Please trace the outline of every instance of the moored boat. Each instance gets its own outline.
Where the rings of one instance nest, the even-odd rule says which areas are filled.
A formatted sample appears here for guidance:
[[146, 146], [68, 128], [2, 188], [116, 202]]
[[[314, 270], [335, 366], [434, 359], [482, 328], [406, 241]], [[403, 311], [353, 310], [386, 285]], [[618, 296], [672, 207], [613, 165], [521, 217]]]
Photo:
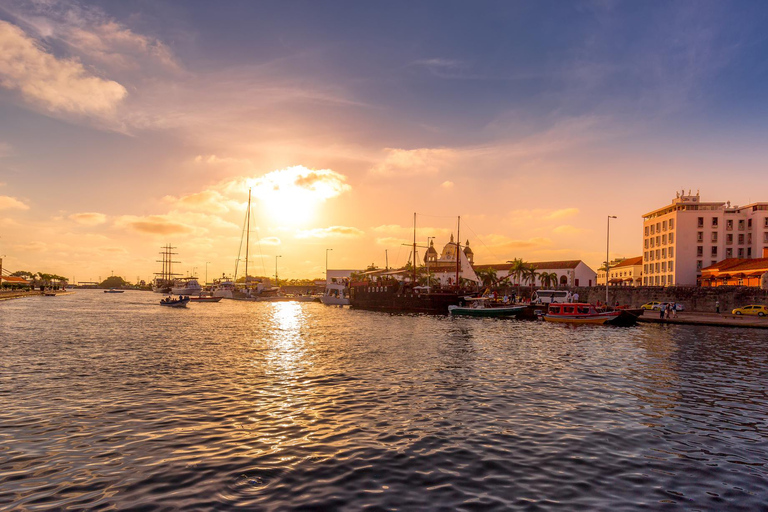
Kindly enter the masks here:
[[490, 317], [501, 318], [512, 318], [522, 311], [526, 309], [526, 306], [517, 306], [500, 303], [496, 303], [487, 297], [472, 298], [468, 297], [463, 299], [468, 305], [452, 305], [448, 306], [448, 310], [451, 315], [456, 316]]
[[335, 305], [339, 306], [350, 305], [349, 296], [349, 288], [346, 282], [337, 283], [339, 282], [331, 282], [326, 285], [324, 293], [321, 299], [321, 302], [326, 305]]
[[174, 285], [171, 290], [171, 293], [175, 295], [198, 295], [202, 293], [202, 288], [195, 277], [187, 277], [185, 278], [181, 278], [174, 280]]
[[214, 303], [218, 302], [222, 300], [222, 297], [204, 296], [193, 296], [189, 298], [191, 302], [199, 303], [202, 302], [210, 302]]
[[124, 290], [119, 290], [112, 288], [108, 290], [104, 290], [104, 293], [124, 293]]
[[191, 299], [188, 297], [181, 297], [177, 299], [174, 299], [170, 297], [161, 300], [160, 303], [161, 306], [178, 308], [186, 308], [187, 304]]
[[637, 321], [637, 317], [628, 312], [619, 310], [607, 311], [598, 311], [593, 304], [586, 303], [565, 303], [561, 304], [550, 304], [547, 313], [542, 316], [545, 321], [557, 323], [586, 324], [595, 324], [600, 325], [604, 324], [624, 326], [634, 325]]

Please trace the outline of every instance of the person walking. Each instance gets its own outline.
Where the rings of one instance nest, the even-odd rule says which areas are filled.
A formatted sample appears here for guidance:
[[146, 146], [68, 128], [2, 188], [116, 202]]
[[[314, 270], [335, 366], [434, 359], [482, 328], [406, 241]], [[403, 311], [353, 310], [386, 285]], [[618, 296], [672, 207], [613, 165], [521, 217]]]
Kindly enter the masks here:
[[720, 303], [718, 299], [715, 304], [716, 312], [718, 315], [720, 312]]
[[661, 304], [659, 309], [660, 313], [660, 319], [664, 319], [665, 316], [666, 306], [665, 304]]

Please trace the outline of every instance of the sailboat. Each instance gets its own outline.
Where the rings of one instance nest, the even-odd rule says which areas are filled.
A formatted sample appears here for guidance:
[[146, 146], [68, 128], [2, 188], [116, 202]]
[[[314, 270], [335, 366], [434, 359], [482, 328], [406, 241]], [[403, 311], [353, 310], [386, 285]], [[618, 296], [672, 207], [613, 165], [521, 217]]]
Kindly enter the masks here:
[[161, 255], [162, 259], [156, 261], [162, 263], [162, 271], [158, 273], [155, 273], [155, 277], [152, 283], [152, 290], [157, 293], [170, 294], [174, 285], [174, 277], [181, 274], [173, 273], [172, 266], [175, 263], [180, 263], [179, 261], [175, 261], [171, 258], [178, 253], [172, 251], [177, 248], [169, 245], [171, 244], [166, 244], [162, 249]]

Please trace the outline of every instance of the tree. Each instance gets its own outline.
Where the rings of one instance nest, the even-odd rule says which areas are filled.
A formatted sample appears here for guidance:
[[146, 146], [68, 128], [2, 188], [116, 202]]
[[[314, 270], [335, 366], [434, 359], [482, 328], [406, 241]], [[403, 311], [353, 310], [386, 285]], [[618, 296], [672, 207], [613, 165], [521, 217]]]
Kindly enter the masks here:
[[534, 267], [530, 266], [526, 266], [523, 271], [523, 275], [524, 279], [530, 283], [531, 287], [535, 287], [535, 278], [539, 275]]
[[99, 284], [99, 288], [120, 288], [124, 286], [129, 285], [129, 283], [125, 281], [122, 277], [118, 276], [110, 276]]
[[497, 271], [492, 268], [475, 271], [477, 275], [481, 280], [484, 287], [486, 287], [495, 285], [499, 283], [499, 280], [497, 276]]
[[33, 280], [34, 279], [36, 274], [28, 271], [16, 271], [9, 275], [16, 277], [21, 277], [26, 279]]
[[517, 285], [520, 286], [521, 278], [524, 273], [528, 267], [522, 259], [515, 259], [507, 262], [513, 264], [508, 273], [513, 276], [517, 282]]

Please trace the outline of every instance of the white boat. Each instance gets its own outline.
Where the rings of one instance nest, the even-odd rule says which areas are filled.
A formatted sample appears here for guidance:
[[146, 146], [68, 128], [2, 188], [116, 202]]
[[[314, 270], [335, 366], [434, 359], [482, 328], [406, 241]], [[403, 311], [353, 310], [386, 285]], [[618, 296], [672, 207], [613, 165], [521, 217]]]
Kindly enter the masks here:
[[182, 278], [174, 280], [174, 285], [170, 292], [174, 295], [200, 295], [202, 292], [202, 288], [195, 277], [188, 278]]
[[228, 279], [223, 278], [214, 283], [214, 287], [212, 293], [213, 297], [217, 297], [230, 299], [234, 299], [235, 286], [234, 282]]
[[522, 311], [526, 309], [526, 306], [518, 306], [495, 302], [491, 299], [487, 297], [483, 297], [473, 298], [467, 297], [463, 300], [468, 304], [466, 306], [454, 305], [448, 305], [449, 314], [456, 316], [496, 317], [499, 318], [510, 318], [515, 316]]
[[341, 283], [333, 282], [328, 284], [327, 282], [324, 293], [321, 299], [321, 302], [326, 305], [335, 305], [339, 306], [350, 305], [349, 298], [349, 290], [346, 283]]

